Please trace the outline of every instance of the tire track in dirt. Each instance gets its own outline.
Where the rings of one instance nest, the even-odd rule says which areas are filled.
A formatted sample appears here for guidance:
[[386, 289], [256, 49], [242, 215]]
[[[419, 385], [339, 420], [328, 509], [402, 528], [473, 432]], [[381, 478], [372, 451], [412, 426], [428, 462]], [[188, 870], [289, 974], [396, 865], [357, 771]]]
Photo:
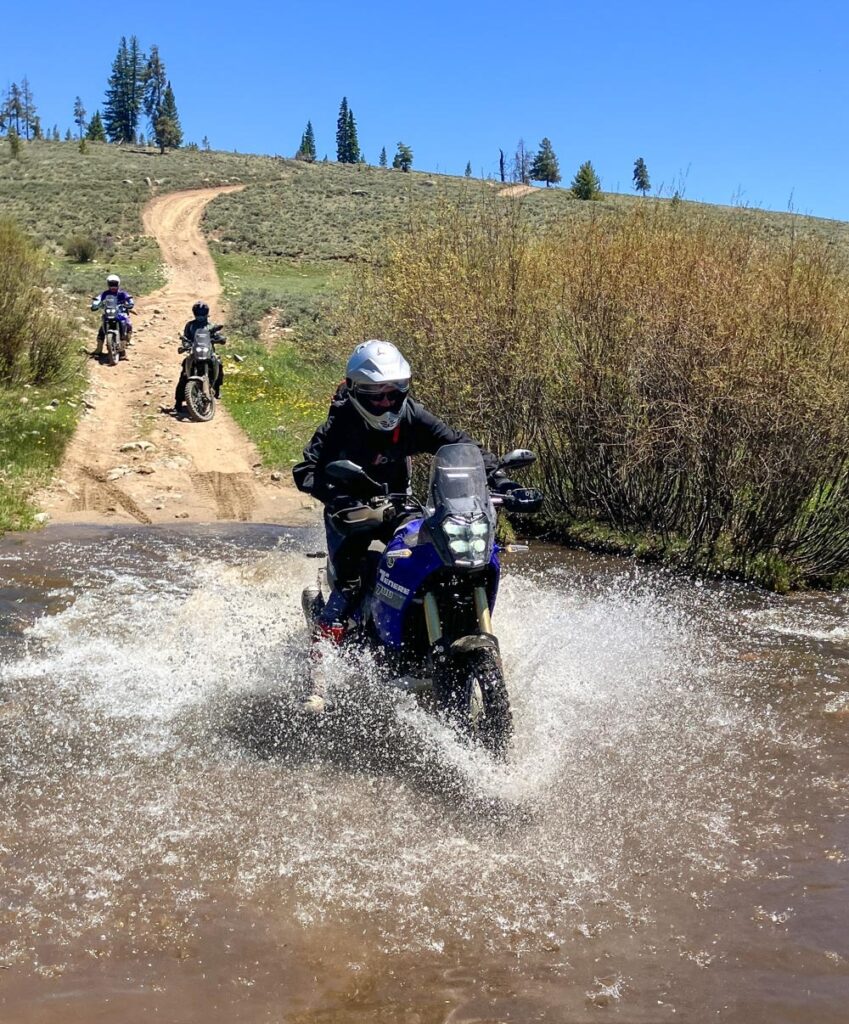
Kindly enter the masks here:
[[[230, 520], [299, 523], [314, 521], [311, 503], [290, 484], [271, 482], [269, 473], [261, 469], [259, 453], [220, 403], [212, 422], [200, 423], [175, 418], [164, 411], [173, 405], [175, 384], [180, 372], [177, 337], [199, 297], [210, 304], [213, 320], [225, 319], [217, 273], [200, 228], [205, 206], [218, 195], [241, 189], [242, 185], [173, 193], [155, 197], [143, 211], [145, 231], [157, 239], [164, 258], [167, 284], [152, 295], [137, 298], [133, 345], [128, 349], [128, 359], [114, 368], [92, 362], [87, 407], [52, 483], [37, 499], [52, 521], [160, 523], [179, 519], [193, 521]], [[93, 323], [89, 342], [94, 349], [96, 328]], [[132, 279], [121, 282], [132, 293]]]

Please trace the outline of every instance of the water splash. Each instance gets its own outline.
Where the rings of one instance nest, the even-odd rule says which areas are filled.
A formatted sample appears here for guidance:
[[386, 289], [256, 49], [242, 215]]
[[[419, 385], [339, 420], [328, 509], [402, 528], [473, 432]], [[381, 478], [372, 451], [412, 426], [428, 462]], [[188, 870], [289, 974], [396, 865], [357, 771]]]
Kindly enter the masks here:
[[[292, 708], [303, 679], [306, 636], [298, 596], [316, 570], [294, 541], [260, 555], [237, 545], [192, 538], [158, 546], [153, 566], [120, 545], [81, 557], [71, 606], [36, 621], [28, 633], [28, 651], [0, 669], [0, 684], [23, 713], [7, 720], [4, 771], [10, 795], [1, 824], [20, 838], [25, 869], [12, 880], [17, 906], [36, 934], [51, 929], [60, 942], [97, 933], [113, 943], [124, 928], [150, 943], [157, 905], [180, 909], [157, 941], [180, 945], [196, 908], [223, 886], [234, 898], [278, 905], [305, 929], [359, 920], [384, 950], [432, 950], [462, 943], [517, 952], [557, 946], [584, 928], [594, 935], [618, 921], [633, 927], [651, 918], [649, 893], [661, 885], [688, 892], [695, 876], [725, 877], [739, 867], [741, 813], [759, 817], [750, 748], [769, 739], [769, 718], [734, 696], [728, 673], [742, 671], [704, 610], [710, 599], [664, 577], [621, 575], [604, 583], [578, 572], [544, 570], [506, 578], [495, 620], [515, 711], [516, 745], [509, 765], [499, 765], [465, 745], [410, 697], [385, 690], [365, 659], [335, 664], [342, 712], [317, 724], [298, 719]], [[57, 910], [57, 892], [71, 897]], [[144, 896], [154, 880], [158, 898]], [[6, 958], [19, 955], [7, 939]]]

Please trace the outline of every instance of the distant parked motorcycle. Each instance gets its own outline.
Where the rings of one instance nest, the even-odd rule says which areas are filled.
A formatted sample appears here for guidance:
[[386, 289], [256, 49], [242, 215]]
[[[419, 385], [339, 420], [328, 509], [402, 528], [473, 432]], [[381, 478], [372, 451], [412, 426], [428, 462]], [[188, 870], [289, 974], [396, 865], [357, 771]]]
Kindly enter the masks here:
[[215, 351], [215, 345], [226, 343], [226, 336], [220, 333], [224, 325], [197, 328], [191, 340], [180, 334], [181, 346], [177, 349], [180, 354], [187, 353], [182, 365], [182, 377], [185, 381], [183, 395], [185, 404], [192, 419], [199, 422], [211, 421], [215, 414], [216, 388], [221, 362]]

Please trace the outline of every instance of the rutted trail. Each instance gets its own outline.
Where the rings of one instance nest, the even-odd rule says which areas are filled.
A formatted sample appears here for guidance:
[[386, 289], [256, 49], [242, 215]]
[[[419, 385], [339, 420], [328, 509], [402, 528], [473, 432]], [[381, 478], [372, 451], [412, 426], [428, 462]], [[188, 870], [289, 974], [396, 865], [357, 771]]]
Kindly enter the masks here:
[[[144, 210], [144, 230], [158, 240], [166, 265], [167, 283], [160, 291], [137, 299], [133, 344], [128, 360], [115, 367], [92, 363], [87, 409], [51, 486], [41, 493], [39, 503], [55, 522], [169, 522], [177, 518], [192, 521], [231, 520], [271, 522], [305, 522], [312, 518], [306, 502], [292, 486], [275, 484], [261, 468], [257, 450], [219, 403], [214, 421], [206, 424], [176, 419], [161, 410], [173, 405], [175, 384], [181, 370], [176, 339], [197, 298], [209, 302], [214, 320], [227, 319], [220, 302], [220, 283], [200, 227], [204, 207], [217, 196], [240, 186], [178, 192], [154, 198]], [[122, 447], [140, 441], [141, 447], [121, 451]], [[132, 293], [133, 281], [124, 282]]]

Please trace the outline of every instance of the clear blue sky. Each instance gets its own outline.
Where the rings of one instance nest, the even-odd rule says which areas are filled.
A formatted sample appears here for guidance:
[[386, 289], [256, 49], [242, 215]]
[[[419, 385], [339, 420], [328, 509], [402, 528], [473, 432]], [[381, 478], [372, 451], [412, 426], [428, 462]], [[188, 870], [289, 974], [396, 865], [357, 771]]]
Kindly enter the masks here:
[[363, 153], [374, 164], [384, 144], [391, 158], [399, 139], [413, 147], [416, 169], [461, 174], [470, 159], [475, 175], [496, 173], [499, 146], [512, 153], [520, 136], [533, 149], [544, 135], [552, 139], [566, 186], [580, 163], [591, 158], [607, 190], [630, 191], [634, 158], [644, 156], [654, 187], [683, 185], [686, 198], [717, 202], [739, 201], [771, 209], [794, 209], [820, 216], [849, 220], [849, 3], [830, 0], [793, 3], [776, 0], [576, 3], [422, 2], [350, 2], [262, 3], [252, 0], [99, 5], [42, 0], [16, 7], [0, 62], [0, 87], [28, 76], [44, 125], [71, 126], [74, 97], [79, 93], [89, 113], [102, 104], [105, 85], [121, 34], [137, 34], [144, 49], [156, 42], [171, 78], [187, 141], [208, 136], [214, 148], [292, 155], [308, 118], [314, 123], [319, 156], [335, 156], [335, 119], [344, 94], [356, 116]]

